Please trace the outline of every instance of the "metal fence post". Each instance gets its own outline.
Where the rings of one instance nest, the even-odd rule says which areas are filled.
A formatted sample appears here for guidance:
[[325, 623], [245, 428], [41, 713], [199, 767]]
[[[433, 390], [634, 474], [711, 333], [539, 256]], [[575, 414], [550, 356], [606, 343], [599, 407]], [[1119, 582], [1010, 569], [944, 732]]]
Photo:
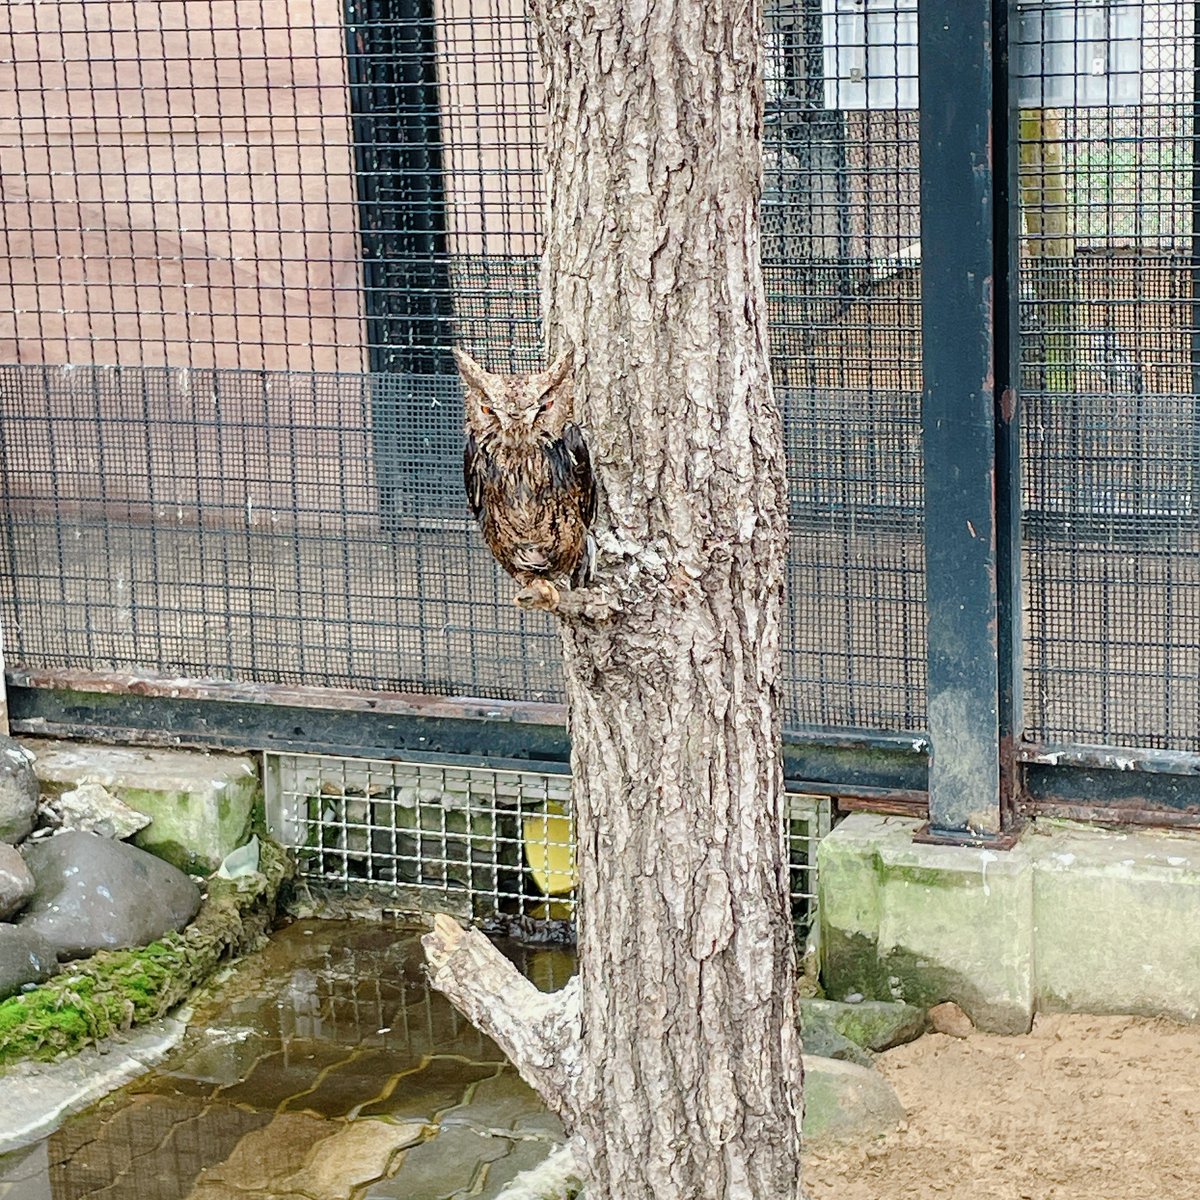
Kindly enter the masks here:
[[10, 727], [6, 672], [5, 671], [5, 651], [3, 631], [0, 628], [0, 736], [6, 737], [10, 735]]
[[998, 841], [1010, 823], [1015, 787], [1013, 745], [1020, 723], [1020, 634], [1018, 441], [1014, 343], [1017, 234], [1015, 223], [1015, 112], [1008, 93], [1006, 0], [942, 0], [919, 5], [922, 298], [924, 395], [922, 420], [926, 499], [925, 534], [928, 609], [929, 836], [938, 841]]
[[1192, 469], [1187, 500], [1187, 513], [1193, 521], [1200, 510], [1200, 406], [1200, 0], [1192, 5], [1193, 45], [1192, 103], [1191, 122], [1192, 141], [1191, 158], [1191, 276], [1192, 292], [1191, 321], [1191, 386], [1195, 398], [1192, 408], [1192, 436], [1193, 442]]
[[[383, 527], [392, 531], [428, 513], [443, 470], [430, 458], [401, 454], [400, 446], [417, 441], [407, 434], [414, 426], [448, 441], [457, 436], [457, 406], [431, 404], [426, 390], [431, 377], [455, 378], [449, 349], [452, 308], [447, 237], [448, 215], [433, 0], [345, 0], [348, 76], [362, 260], [366, 338], [375, 472]], [[400, 386], [385, 384], [380, 375], [390, 375]]]

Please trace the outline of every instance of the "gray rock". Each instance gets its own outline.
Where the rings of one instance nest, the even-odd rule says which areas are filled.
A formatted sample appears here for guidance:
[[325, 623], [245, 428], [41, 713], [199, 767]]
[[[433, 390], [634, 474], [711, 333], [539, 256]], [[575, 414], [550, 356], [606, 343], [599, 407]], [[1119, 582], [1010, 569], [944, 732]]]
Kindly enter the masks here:
[[20, 990], [25, 984], [41, 982], [57, 972], [58, 966], [54, 946], [44, 936], [32, 929], [25, 929], [15, 925], [0, 925], [0, 998], [6, 997]]
[[22, 908], [34, 891], [35, 881], [20, 852], [15, 847], [5, 843], [0, 843], [0, 919], [7, 919]]
[[804, 1054], [825, 1058], [847, 1061], [867, 1067], [872, 1065], [871, 1055], [837, 1030], [831, 1021], [823, 1019], [805, 1020], [800, 1031]]
[[66, 832], [28, 846], [24, 855], [38, 885], [31, 900], [17, 920], [22, 927], [36, 929], [52, 942], [60, 960], [83, 957], [99, 950], [145, 945], [170, 931], [182, 929], [194, 916], [200, 905], [200, 892], [184, 872], [133, 846], [85, 832]]
[[54, 829], [94, 832], [106, 837], [124, 841], [151, 824], [151, 818], [125, 804], [100, 783], [85, 782], [58, 795], [50, 795], [43, 798], [38, 810], [39, 822]]
[[845, 1139], [870, 1138], [894, 1131], [907, 1115], [894, 1090], [878, 1072], [852, 1063], [805, 1055], [803, 1136], [807, 1139]]
[[[819, 999], [797, 998], [797, 1009], [806, 1051], [810, 1048], [810, 1031], [829, 1029], [863, 1049], [878, 1052], [912, 1041], [924, 1032], [926, 1021], [924, 1009], [899, 1002], [861, 1000], [851, 1003]], [[831, 1054], [827, 1057], [845, 1058], [851, 1055]], [[822, 1054], [821, 1050], [814, 1049], [813, 1053]]]
[[10, 737], [0, 736], [0, 842], [15, 844], [27, 838], [33, 828], [39, 793], [38, 781], [33, 767], [34, 755]]

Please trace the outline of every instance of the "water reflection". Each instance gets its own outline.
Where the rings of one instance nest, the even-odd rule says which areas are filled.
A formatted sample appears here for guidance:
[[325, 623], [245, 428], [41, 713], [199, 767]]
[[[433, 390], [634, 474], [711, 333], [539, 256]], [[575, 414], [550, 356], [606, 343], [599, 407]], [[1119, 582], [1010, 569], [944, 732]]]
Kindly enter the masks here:
[[[65, 1124], [45, 1142], [0, 1159], [0, 1200], [222, 1200], [306, 1196], [322, 1200], [419, 1200], [420, 1196], [489, 1195], [517, 1170], [536, 1162], [560, 1132], [497, 1049], [427, 985], [418, 934], [398, 925], [307, 921], [290, 925], [198, 1007], [185, 1040], [160, 1067]], [[574, 969], [573, 956], [565, 951], [510, 948], [511, 955], [545, 991], [563, 985]]]

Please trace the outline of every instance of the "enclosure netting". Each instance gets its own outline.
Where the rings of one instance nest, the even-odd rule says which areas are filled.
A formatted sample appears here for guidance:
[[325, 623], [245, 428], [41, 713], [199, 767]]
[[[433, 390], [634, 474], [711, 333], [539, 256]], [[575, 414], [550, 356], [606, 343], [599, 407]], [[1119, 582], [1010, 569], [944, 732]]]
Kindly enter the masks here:
[[[539, 363], [540, 86], [530, 30], [517, 0], [313, 0], [307, 3], [9, 3], [0, 14], [0, 140], [4, 186], [0, 344], [5, 512], [1, 580], [10, 666], [140, 670], [182, 676], [545, 700], [560, 696], [559, 644], [549, 619], [522, 615], [465, 516], [460, 474], [461, 396], [446, 348], [462, 343], [497, 370]], [[917, 238], [914, 114], [830, 111], [819, 4], [777, 5], [770, 18], [766, 250], [775, 370], [788, 418], [793, 525], [785, 698], [789, 723], [911, 729], [922, 725], [922, 594], [916, 269], [899, 254]], [[896, 52], [872, 67], [881, 78], [899, 72]]]
[[[544, 700], [561, 696], [558, 641], [549, 619], [522, 614], [464, 514], [459, 469], [461, 399], [447, 347], [461, 343], [496, 370], [538, 364], [541, 98], [535, 50], [520, 0], [136, 0], [12, 0], [0, 10], [0, 489], [0, 597], [9, 665]], [[1107, 62], [1069, 73], [1023, 111], [1028, 713], [1031, 732], [1045, 738], [1197, 747], [1198, 545], [1195, 532], [1194, 106], [1192, 5], [1049, 4], [1047, 44], [1079, 41], [1080, 11], [1102, 14], [1108, 53], [1136, 9], [1136, 97]], [[774, 379], [786, 414], [791, 527], [783, 698], [787, 725], [918, 731], [924, 724], [925, 607], [920, 438], [920, 245], [915, 0], [769, 0], [767, 15], [764, 252]], [[1059, 68], [1047, 58], [1025, 70], [1052, 83]]]
[[1197, 141], [1196, 5], [1124, 1], [1107, 5], [1051, 5], [1040, 51], [1028, 53], [1022, 100], [1020, 166], [1024, 237], [1021, 276], [1024, 424], [1027, 730], [1045, 740], [1200, 750], [1200, 533], [1197, 485], [1200, 481], [1200, 339], [1196, 282], [1200, 276], [1200, 145]]

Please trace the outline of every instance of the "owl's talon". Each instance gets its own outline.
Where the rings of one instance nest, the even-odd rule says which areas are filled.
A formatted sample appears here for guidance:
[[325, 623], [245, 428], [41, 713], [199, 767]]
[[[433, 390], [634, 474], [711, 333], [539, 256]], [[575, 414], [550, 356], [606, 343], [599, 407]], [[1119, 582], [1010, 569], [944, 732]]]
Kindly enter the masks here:
[[551, 612], [557, 609], [559, 602], [559, 593], [557, 588], [552, 584], [544, 580], [536, 579], [514, 597], [514, 603], [522, 609], [534, 611], [538, 610]]

